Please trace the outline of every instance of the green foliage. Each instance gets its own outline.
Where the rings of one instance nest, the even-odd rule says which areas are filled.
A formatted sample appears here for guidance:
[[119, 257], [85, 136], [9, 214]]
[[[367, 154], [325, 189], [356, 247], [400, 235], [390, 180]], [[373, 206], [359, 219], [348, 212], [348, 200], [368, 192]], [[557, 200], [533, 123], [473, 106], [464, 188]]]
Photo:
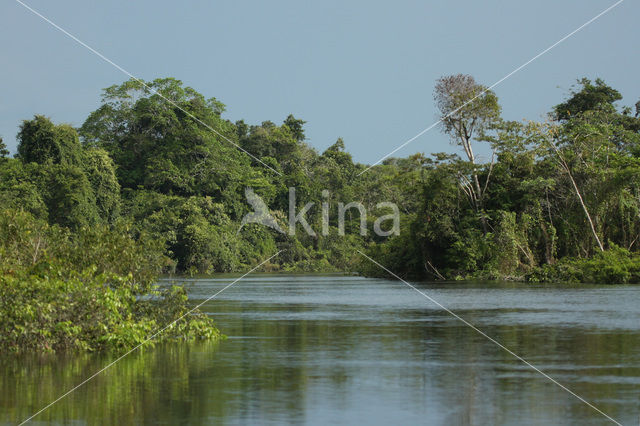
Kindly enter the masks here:
[[41, 115], [37, 115], [31, 120], [24, 120], [20, 127], [17, 137], [18, 139], [18, 156], [23, 162], [28, 163], [33, 162], [41, 164], [51, 163], [55, 164], [72, 165], [80, 165], [82, 154], [77, 132], [69, 125], [65, 124], [57, 125], [53, 124], [49, 118]]
[[356, 168], [353, 162], [351, 154], [345, 151], [345, 145], [342, 138], [338, 138], [336, 142], [325, 150], [315, 163], [314, 177], [325, 183], [323, 188], [335, 193], [343, 195], [347, 195], [349, 186], [356, 176]]
[[157, 325], [154, 321], [148, 318], [134, 319], [137, 315], [134, 296], [125, 288], [112, 288], [117, 281], [112, 277], [103, 276], [95, 278], [77, 277], [62, 280], [57, 278], [32, 276], [26, 277], [2, 276], [0, 280], [0, 311], [2, 315], [0, 322], [0, 348], [5, 351], [41, 351], [71, 349], [94, 350], [105, 348], [126, 349], [140, 343], [150, 334]]
[[[386, 277], [386, 273], [359, 254], [360, 250], [401, 276], [424, 279], [482, 278], [638, 283], [638, 255], [640, 236], [640, 119], [615, 104], [622, 95], [601, 81], [580, 80], [581, 87], [552, 111], [557, 120], [549, 123], [504, 121], [496, 95], [464, 74], [438, 79], [434, 96], [443, 118], [443, 129], [462, 150], [462, 154], [416, 154], [406, 158], [389, 158], [360, 176], [367, 166], [354, 162], [341, 137], [321, 154], [305, 143], [304, 121], [289, 114], [280, 126], [268, 120], [256, 125], [224, 120], [225, 106], [172, 78], [154, 80], [146, 87], [135, 79], [105, 89], [100, 107], [90, 114], [80, 130], [81, 144], [75, 129], [39, 115], [20, 124], [17, 158], [10, 159], [0, 140], [0, 316], [0, 346], [8, 350], [34, 350], [126, 348], [141, 342], [149, 333], [188, 312], [189, 306], [184, 287], [156, 287], [156, 277], [163, 272], [197, 274], [246, 271], [278, 251], [282, 253], [263, 268], [269, 271], [318, 272], [353, 272]], [[261, 197], [283, 229], [287, 229], [290, 187], [296, 187], [296, 208], [315, 202], [306, 217], [317, 235], [286, 235], [254, 223], [239, 227], [243, 216], [251, 210], [244, 197], [247, 186]], [[205, 316], [191, 315], [164, 334], [165, 338], [217, 337], [217, 331]], [[376, 207], [379, 202], [394, 202], [400, 210], [400, 235], [385, 237], [371, 233], [375, 221], [387, 212]], [[337, 205], [358, 200], [366, 207], [368, 235], [359, 235], [360, 215], [354, 210], [347, 211], [344, 236], [338, 234]], [[472, 152], [476, 142], [483, 142], [495, 152], [489, 162], [479, 161]], [[329, 205], [328, 235], [323, 235], [322, 203]]]
[[241, 147], [254, 156], [259, 158], [270, 157], [276, 160], [282, 166], [288, 166], [291, 161], [295, 159], [295, 154], [298, 148], [298, 142], [296, 134], [287, 125], [279, 127], [270, 122], [266, 122], [259, 126], [252, 126], [246, 135], [240, 139]]
[[96, 198], [90, 183], [85, 173], [80, 167], [71, 165], [47, 163], [37, 169], [37, 183], [44, 202], [47, 207], [49, 222], [74, 229], [84, 226], [91, 226], [99, 221], [99, 213], [96, 204]]
[[98, 213], [101, 219], [107, 222], [112, 223], [119, 217], [121, 205], [120, 192], [120, 186], [116, 176], [115, 167], [113, 161], [105, 150], [97, 148], [91, 148], [86, 150], [84, 158], [84, 170], [95, 196], [95, 201]]
[[533, 282], [569, 282], [603, 284], [640, 284], [640, 255], [613, 245], [609, 250], [597, 254], [590, 259], [572, 258], [566, 258], [553, 265], [545, 265], [526, 276], [527, 280]]
[[22, 209], [33, 214], [35, 216], [42, 219], [48, 219], [48, 211], [43, 198], [36, 174], [38, 167], [34, 164], [23, 164], [19, 159], [4, 159], [4, 161], [0, 161], [0, 200], [2, 200], [1, 208]]
[[481, 133], [499, 119], [501, 110], [497, 97], [494, 92], [476, 82], [474, 78], [469, 75], [459, 74], [441, 77], [437, 80], [434, 92], [434, 99], [442, 117], [442, 124], [446, 133], [450, 135], [455, 143], [463, 144], [464, 139], [468, 141], [473, 136], [474, 132]]
[[166, 242], [167, 252], [176, 262], [178, 270], [196, 273], [227, 272], [237, 270], [243, 265], [241, 261], [243, 257], [242, 246], [236, 235], [239, 225], [233, 222], [225, 212], [224, 205], [214, 202], [211, 197], [191, 197], [165, 196], [149, 191], [133, 191], [128, 193], [125, 205], [131, 217], [139, 223], [138, 230], [142, 232], [149, 232], [156, 240]]
[[555, 116], [559, 120], [565, 120], [578, 115], [587, 111], [602, 110], [610, 111], [614, 109], [613, 103], [622, 99], [622, 95], [616, 90], [605, 84], [604, 80], [597, 78], [594, 85], [588, 78], [583, 78], [577, 81], [581, 87], [580, 91], [572, 90], [570, 94], [572, 96], [566, 101], [554, 107]]
[[534, 265], [534, 261], [533, 254], [530, 250], [526, 233], [526, 220], [530, 218], [526, 215], [522, 215], [521, 218], [525, 223], [518, 223], [515, 213], [511, 212], [500, 211], [498, 214], [499, 221], [493, 239], [493, 250], [491, 263], [498, 273], [498, 276], [507, 277], [512, 277], [516, 276], [525, 269]]
[[234, 126], [220, 118], [225, 107], [214, 98], [208, 99], [189, 87], [184, 87], [179, 80], [168, 78], [154, 80], [145, 87], [139, 81], [131, 80], [117, 86], [112, 86], [104, 90], [102, 106], [90, 114], [80, 130], [85, 144], [104, 148], [116, 163], [118, 180], [122, 188], [145, 188], [162, 194], [188, 196], [197, 195], [210, 196], [219, 202], [223, 202], [234, 215], [239, 212], [241, 201], [239, 195], [253, 175], [250, 165], [250, 158], [233, 146]]
[[284, 121], [284, 125], [288, 127], [297, 142], [301, 142], [305, 140], [305, 133], [303, 127], [306, 121], [299, 119], [295, 118], [291, 113]]
[[1, 161], [7, 157], [8, 157], [10, 153], [6, 145], [3, 141], [2, 137], [0, 137], [0, 161]]
[[[490, 163], [474, 164], [469, 142], [469, 116], [453, 116], [446, 130], [460, 140], [470, 161], [462, 161], [456, 156], [440, 154], [422, 160], [420, 184], [422, 191], [411, 223], [404, 227], [412, 236], [403, 235], [369, 248], [369, 254], [402, 273], [433, 278], [443, 274], [446, 278], [475, 277], [516, 279], [549, 275], [546, 279], [605, 282], [634, 282], [635, 254], [625, 258], [616, 247], [621, 245], [629, 253], [637, 253], [640, 236], [640, 162], [640, 122], [625, 109], [619, 111], [614, 104], [622, 96], [598, 79], [595, 85], [582, 79], [582, 90], [573, 93], [569, 100], [555, 108], [557, 115], [563, 110], [570, 111], [557, 123], [511, 122], [496, 120], [486, 127], [478, 139], [491, 143], [495, 156]], [[464, 99], [465, 87], [473, 88], [475, 83], [459, 76], [439, 81], [436, 99], [445, 113], [451, 110], [457, 99]], [[399, 160], [385, 162], [386, 174], [395, 167], [397, 174]], [[606, 251], [601, 253], [593, 234], [597, 235]], [[407, 192], [407, 187], [400, 186], [398, 190]]]
[[4, 209], [0, 213], [0, 350], [17, 352], [27, 351], [88, 350], [112, 349], [122, 351], [144, 343], [157, 330], [179, 320], [168, 332], [160, 334], [155, 340], [176, 339], [212, 338], [220, 336], [209, 318], [197, 312], [181, 319], [190, 309], [183, 287], [160, 288], [154, 284], [163, 260], [160, 246], [143, 236], [134, 239], [127, 234], [129, 227], [122, 225], [112, 229], [105, 226], [88, 229], [82, 228], [72, 233], [57, 226], [50, 226], [25, 212]]

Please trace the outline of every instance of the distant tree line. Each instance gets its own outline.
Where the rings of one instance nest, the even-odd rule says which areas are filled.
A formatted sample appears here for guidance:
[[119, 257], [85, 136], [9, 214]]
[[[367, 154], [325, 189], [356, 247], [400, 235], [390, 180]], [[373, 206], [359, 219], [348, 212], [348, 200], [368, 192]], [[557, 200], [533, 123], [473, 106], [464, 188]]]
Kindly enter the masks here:
[[[280, 125], [267, 120], [256, 126], [224, 119], [225, 106], [216, 98], [208, 98], [173, 78], [158, 79], [145, 84], [132, 80], [104, 89], [101, 106], [91, 113], [80, 128], [55, 123], [40, 114], [19, 125], [17, 155], [12, 159], [0, 144], [0, 195], [5, 211], [23, 211], [37, 220], [77, 233], [96, 226], [111, 228], [124, 222], [132, 239], [144, 234], [156, 241], [169, 262], [162, 267], [164, 272], [199, 273], [242, 271], [280, 250], [285, 251], [268, 266], [273, 271], [356, 271], [368, 274], [382, 273], [357, 253], [364, 251], [401, 275], [432, 279], [483, 277], [541, 280], [637, 281], [636, 261], [640, 232], [640, 108], [617, 107], [622, 95], [601, 80], [581, 79], [565, 101], [552, 108], [545, 122], [502, 120], [498, 96], [467, 75], [451, 75], [437, 80], [433, 96], [441, 115], [441, 128], [461, 150], [461, 155], [442, 153], [388, 159], [361, 175], [367, 166], [354, 162], [341, 138], [321, 154], [305, 142], [304, 121], [290, 114]], [[288, 216], [288, 187], [296, 187], [298, 203], [316, 202], [307, 219], [312, 226], [320, 229], [322, 201], [337, 209], [338, 202], [360, 201], [374, 213], [377, 202], [390, 201], [401, 207], [401, 233], [397, 236], [360, 235], [358, 210], [349, 210], [345, 236], [339, 236], [335, 215], [331, 215], [329, 235], [285, 235], [259, 225], [247, 225], [238, 232], [241, 219], [250, 209], [243, 192], [249, 186], [264, 200], [279, 221]], [[593, 276], [586, 264], [615, 254], [616, 262], [606, 261], [614, 270], [604, 276]], [[489, 146], [493, 155], [486, 159], [476, 156], [479, 143]], [[375, 213], [366, 218], [369, 225], [377, 218]]]

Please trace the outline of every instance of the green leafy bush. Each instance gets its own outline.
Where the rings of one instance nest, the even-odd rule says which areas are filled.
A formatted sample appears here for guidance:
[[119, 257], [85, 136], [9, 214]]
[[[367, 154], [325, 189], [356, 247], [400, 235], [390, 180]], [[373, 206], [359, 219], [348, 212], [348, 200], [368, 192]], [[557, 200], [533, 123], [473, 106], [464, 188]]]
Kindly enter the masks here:
[[101, 226], [81, 228], [72, 235], [68, 230], [36, 220], [30, 213], [12, 210], [0, 210], [0, 350], [18, 352], [28, 350], [34, 351], [128, 349], [143, 343], [157, 331], [175, 322], [151, 341], [173, 339], [216, 338], [220, 336], [211, 319], [199, 311], [190, 312], [191, 308], [184, 288], [179, 286], [161, 287], [155, 285], [157, 274], [168, 260], [162, 254], [164, 247], [142, 234], [135, 239], [130, 236], [128, 225], [121, 223], [113, 227]]
[[589, 259], [573, 258], [564, 259], [553, 265], [544, 265], [526, 276], [527, 280], [533, 282], [569, 282], [611, 284], [635, 284], [640, 283], [640, 255], [614, 245], [608, 250], [598, 253]]

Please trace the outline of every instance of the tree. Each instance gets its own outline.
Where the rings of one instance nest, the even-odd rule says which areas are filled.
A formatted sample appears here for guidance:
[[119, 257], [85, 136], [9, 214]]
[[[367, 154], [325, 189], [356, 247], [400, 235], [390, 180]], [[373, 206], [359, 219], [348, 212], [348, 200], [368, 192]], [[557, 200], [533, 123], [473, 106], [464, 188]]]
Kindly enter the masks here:
[[113, 161], [105, 150], [98, 148], [90, 148], [85, 152], [84, 170], [95, 195], [96, 204], [100, 217], [105, 221], [109, 223], [113, 223], [119, 215], [121, 202], [120, 197], [120, 186], [116, 177], [115, 166]]
[[356, 170], [352, 158], [351, 154], [345, 151], [345, 146], [343, 138], [339, 137], [336, 142], [326, 149], [318, 159], [316, 166], [314, 168], [314, 175], [320, 178], [326, 185], [324, 189], [328, 189], [333, 192], [340, 192], [345, 198], [351, 198], [351, 196], [346, 194], [350, 188], [349, 184], [355, 177]]
[[583, 78], [578, 81], [582, 88], [578, 91], [572, 89], [570, 98], [554, 107], [551, 116], [561, 123], [566, 127], [575, 127], [577, 122], [580, 127], [584, 122], [594, 126], [619, 126], [618, 130], [612, 135], [612, 141], [619, 146], [625, 145], [630, 146], [635, 145], [635, 151], [640, 150], [637, 144], [637, 137], [640, 132], [640, 119], [637, 115], [633, 117], [631, 107], [625, 106], [619, 112], [614, 103], [624, 98], [619, 92], [606, 84], [603, 80], [597, 79], [594, 86], [588, 78]]
[[8, 157], [10, 153], [6, 145], [3, 141], [2, 137], [0, 137], [0, 159], [2, 159]]
[[220, 117], [225, 106], [214, 98], [207, 99], [192, 88], [184, 86], [180, 80], [165, 78], [155, 80], [144, 85], [140, 81], [132, 80], [105, 89], [101, 106], [89, 116], [81, 128], [84, 144], [99, 146], [107, 151], [117, 166], [116, 171], [120, 185], [124, 188], [146, 188], [166, 194], [175, 194], [183, 196], [208, 195], [234, 209], [241, 207], [244, 188], [253, 173], [250, 167], [251, 158], [234, 146], [236, 126]]
[[284, 123], [291, 131], [296, 141], [301, 142], [305, 140], [305, 134], [303, 126], [307, 122], [303, 120], [295, 118], [291, 113], [285, 120]]
[[604, 247], [599, 236], [595, 226], [594, 221], [585, 203], [584, 198], [572, 173], [571, 168], [561, 150], [557, 146], [556, 139], [557, 130], [552, 127], [547, 130], [549, 139], [547, 142], [548, 145], [556, 155], [558, 163], [567, 175], [571, 183], [582, 209], [589, 224], [591, 232], [599, 247], [600, 251], [604, 251]]
[[635, 177], [637, 173], [636, 157], [640, 149], [640, 120], [632, 116], [630, 108], [624, 107], [620, 113], [613, 103], [622, 99], [622, 95], [599, 78], [593, 85], [589, 79], [584, 78], [578, 81], [582, 88], [578, 91], [573, 90], [569, 99], [554, 107], [555, 116], [561, 123], [547, 126], [545, 145], [551, 148], [550, 152], [566, 175], [579, 202], [600, 251], [604, 251], [605, 246], [610, 241], [617, 241], [629, 246], [628, 242], [635, 226], [626, 219], [637, 207], [632, 195], [638, 191]]
[[615, 111], [614, 102], [622, 99], [622, 95], [616, 90], [609, 86], [601, 79], [597, 78], [594, 85], [588, 78], [583, 78], [577, 81], [582, 88], [578, 91], [572, 89], [570, 93], [571, 97], [563, 103], [559, 104], [554, 107], [554, 114], [556, 119], [562, 121], [587, 111], [600, 110], [611, 111]]
[[56, 125], [47, 117], [40, 115], [35, 115], [32, 120], [24, 120], [20, 127], [17, 137], [18, 139], [18, 157], [25, 163], [33, 162], [41, 164], [49, 163], [71, 165], [80, 165], [82, 157], [82, 150], [76, 130], [71, 126], [67, 124]]
[[245, 120], [237, 120], [235, 124], [236, 128], [236, 132], [239, 139], [243, 138], [247, 135], [249, 131], [249, 126], [243, 121]]
[[36, 164], [29, 164], [25, 165], [17, 159], [11, 159], [7, 158], [0, 161], [0, 208], [22, 210], [32, 214], [39, 219], [46, 220], [48, 216], [47, 208], [43, 200], [42, 194], [38, 187], [36, 180], [37, 169], [40, 167]]
[[90, 182], [81, 167], [57, 164], [47, 164], [39, 167], [39, 190], [47, 207], [49, 222], [76, 230], [84, 226], [90, 226], [97, 223], [99, 217], [95, 197]]
[[485, 87], [475, 82], [474, 78], [470, 75], [458, 74], [450, 76], [444, 76], [437, 80], [434, 92], [434, 99], [440, 112], [440, 118], [444, 132], [449, 135], [452, 141], [462, 147], [471, 165], [471, 180], [462, 175], [462, 187], [467, 194], [475, 210], [482, 215], [481, 220], [486, 233], [487, 227], [483, 212], [483, 200], [489, 177], [482, 188], [479, 179], [476, 164], [476, 160], [472, 145], [472, 139], [483, 133], [499, 121], [501, 109], [496, 95]]
[[297, 142], [289, 127], [285, 126], [278, 127], [270, 121], [266, 121], [259, 126], [252, 126], [247, 134], [240, 139], [241, 146], [253, 155], [259, 158], [270, 157], [276, 159], [281, 165], [285, 166], [289, 163], [295, 161], [295, 153], [298, 148]]

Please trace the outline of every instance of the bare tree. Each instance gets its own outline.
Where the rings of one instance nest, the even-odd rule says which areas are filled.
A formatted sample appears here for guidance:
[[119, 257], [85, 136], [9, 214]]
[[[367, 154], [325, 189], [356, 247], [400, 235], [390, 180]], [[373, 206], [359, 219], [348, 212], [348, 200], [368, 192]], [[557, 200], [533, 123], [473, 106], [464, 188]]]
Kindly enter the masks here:
[[[469, 198], [475, 210], [481, 214], [483, 210], [483, 201], [490, 175], [489, 173], [484, 185], [480, 185], [476, 164], [476, 159], [472, 145], [472, 140], [500, 120], [500, 108], [497, 97], [491, 90], [477, 83], [471, 75], [457, 74], [458, 75], [444, 76], [437, 80], [434, 92], [434, 100], [439, 110], [443, 131], [450, 136], [452, 142], [462, 147], [472, 167], [470, 179], [464, 176], [462, 180], [462, 188]], [[486, 220], [482, 214], [482, 223], [485, 233], [487, 230]]]

